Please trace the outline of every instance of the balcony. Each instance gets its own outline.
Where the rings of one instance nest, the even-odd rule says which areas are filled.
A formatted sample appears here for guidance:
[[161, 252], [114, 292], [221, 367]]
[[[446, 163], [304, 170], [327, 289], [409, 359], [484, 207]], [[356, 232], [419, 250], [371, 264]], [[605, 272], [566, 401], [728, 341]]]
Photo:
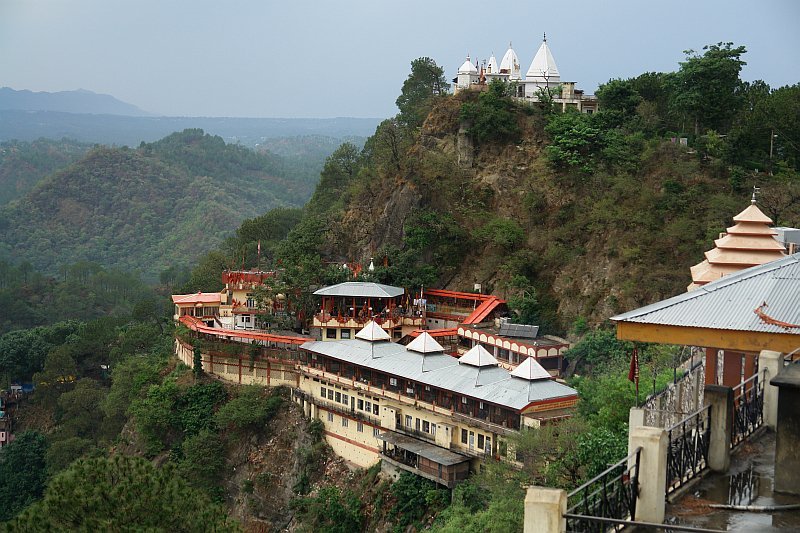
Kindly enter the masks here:
[[407, 435], [426, 440], [426, 441], [435, 442], [435, 435], [411, 428], [398, 423], [395, 426], [396, 431], [403, 433]]
[[369, 320], [373, 320], [384, 329], [392, 329], [403, 326], [420, 328], [424, 326], [424, 321], [422, 317], [400, 315], [396, 315], [388, 317], [379, 316], [365, 317], [354, 317], [348, 316], [344, 317], [336, 316], [325, 312], [315, 314], [313, 318], [313, 327], [332, 327], [361, 329]]

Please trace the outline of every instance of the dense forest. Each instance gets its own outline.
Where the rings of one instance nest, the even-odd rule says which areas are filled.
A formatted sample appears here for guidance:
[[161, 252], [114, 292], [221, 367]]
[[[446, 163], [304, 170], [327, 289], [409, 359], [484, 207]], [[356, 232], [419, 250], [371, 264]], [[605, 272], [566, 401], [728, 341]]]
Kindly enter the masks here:
[[[675, 72], [646, 74], [603, 84], [597, 92], [601, 111], [593, 115], [564, 112], [543, 93], [537, 106], [513, 100], [513, 87], [493, 82], [484, 90], [450, 95], [443, 71], [429, 57], [415, 60], [397, 102], [400, 114], [381, 123], [363, 147], [345, 142], [327, 160], [305, 208], [288, 207], [295, 190], [272, 190], [270, 198], [279, 208], [256, 207], [226, 239], [222, 231], [190, 272], [179, 265], [200, 252], [183, 250], [167, 231], [149, 242], [167, 243], [150, 252], [135, 240], [116, 249], [103, 222], [81, 223], [92, 211], [86, 208], [73, 219], [85, 251], [96, 237], [133, 267], [143, 257], [155, 262], [147, 271], [161, 282], [188, 291], [220, 289], [220, 271], [231, 264], [280, 268], [298, 307], [311, 306], [311, 288], [344, 279], [341, 261], [376, 262], [376, 271], [360, 276], [413, 289], [433, 286], [469, 290], [474, 282], [507, 299], [517, 321], [537, 324], [576, 340], [567, 355], [575, 374], [568, 381], [581, 394], [576, 416], [561, 424], [519, 434], [513, 446], [522, 468], [492, 461], [451, 493], [408, 474], [393, 484], [381, 479], [376, 468], [351, 472], [331, 455], [317, 424], [304, 419], [282, 390], [230, 387], [174, 361], [169, 307], [156, 297], [131, 298], [126, 291], [139, 280], [112, 282], [121, 274], [84, 263], [65, 268], [50, 279], [34, 274], [36, 262], [3, 265], [4, 299], [28, 289], [35, 294], [20, 313], [31, 322], [6, 325], [0, 341], [0, 374], [4, 380], [32, 380], [37, 389], [20, 407], [20, 435], [0, 453], [0, 508], [6, 529], [125, 529], [125, 517], [136, 513], [138, 527], [190, 531], [202, 521], [221, 530], [370, 531], [521, 531], [524, 485], [573, 487], [622, 457], [627, 446], [627, 412], [637, 399], [627, 373], [632, 344], [618, 341], [604, 323], [608, 315], [684, 291], [689, 269], [760, 187], [759, 205], [777, 224], [800, 226], [800, 85], [778, 88], [739, 79], [745, 48], [721, 42], [688, 55]], [[93, 149], [84, 159], [49, 179], [58, 184], [57, 195], [45, 183], [4, 211], [6, 227], [22, 228], [15, 219], [35, 210], [58, 233], [66, 221], [60, 201], [100, 196], [76, 185], [85, 176], [95, 188], [112, 176], [124, 185], [149, 177], [156, 185], [132, 196], [120, 192], [102, 202], [117, 210], [122, 237], [134, 240], [129, 218], [153, 235], [164, 228], [157, 221], [175, 216], [163, 198], [185, 200], [198, 176], [225, 176], [229, 187], [241, 176], [258, 177], [269, 159], [198, 132], [185, 132], [135, 150]], [[675, 377], [681, 354], [675, 347], [639, 345], [642, 378], [656, 390]], [[103, 286], [121, 302], [112, 310], [66, 322], [70, 299], [58, 300], [61, 287], [67, 292]], [[221, 210], [231, 198], [220, 186], [214, 209]], [[143, 221], [134, 206], [153, 204], [153, 215]], [[110, 490], [109, 479], [115, 479], [126, 492]], [[14, 242], [31, 243], [17, 229]]]
[[95, 147], [78, 161], [38, 182], [32, 190], [0, 211], [0, 225], [3, 229], [2, 255], [17, 262], [28, 261], [38, 270], [54, 275], [66, 262], [91, 261], [107, 267], [139, 272], [152, 281], [163, 270], [176, 265], [187, 264], [219, 243], [244, 219], [263, 212], [271, 207], [302, 205], [312, 192], [316, 181], [314, 164], [294, 165], [286, 159], [268, 152], [258, 153], [250, 149], [226, 143], [199, 130], [187, 130], [135, 149]]

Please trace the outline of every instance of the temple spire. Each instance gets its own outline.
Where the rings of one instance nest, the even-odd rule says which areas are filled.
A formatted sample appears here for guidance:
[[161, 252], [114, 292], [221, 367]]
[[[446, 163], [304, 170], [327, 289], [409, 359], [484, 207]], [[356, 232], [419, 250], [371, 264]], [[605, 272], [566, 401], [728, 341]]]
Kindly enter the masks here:
[[760, 193], [760, 188], [754, 185], [753, 187], [753, 191], [751, 200], [751, 204], [754, 205], [757, 203], [756, 195]]

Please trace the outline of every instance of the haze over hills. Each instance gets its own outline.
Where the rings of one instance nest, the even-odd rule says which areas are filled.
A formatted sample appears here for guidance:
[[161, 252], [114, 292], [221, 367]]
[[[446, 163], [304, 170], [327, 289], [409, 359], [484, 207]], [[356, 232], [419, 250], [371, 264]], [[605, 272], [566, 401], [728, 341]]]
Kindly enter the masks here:
[[134, 105], [121, 101], [110, 95], [97, 93], [83, 89], [69, 91], [49, 92], [35, 92], [28, 90], [17, 90], [3, 86], [0, 90], [0, 109], [5, 110], [38, 111], [56, 111], [74, 113], [105, 114], [133, 116], [147, 116], [152, 114], [142, 110]]
[[82, 142], [135, 147], [142, 142], [153, 142], [174, 132], [197, 127], [213, 135], [219, 135], [227, 142], [239, 143], [253, 147], [271, 138], [316, 135], [338, 138], [366, 137], [372, 134], [382, 119], [341, 117], [324, 119], [200, 117], [175, 117], [155, 116], [110, 96], [82, 90], [52, 93], [24, 91], [2, 88], [0, 92], [0, 141], [18, 140], [31, 141], [41, 138], [57, 139], [68, 138]]

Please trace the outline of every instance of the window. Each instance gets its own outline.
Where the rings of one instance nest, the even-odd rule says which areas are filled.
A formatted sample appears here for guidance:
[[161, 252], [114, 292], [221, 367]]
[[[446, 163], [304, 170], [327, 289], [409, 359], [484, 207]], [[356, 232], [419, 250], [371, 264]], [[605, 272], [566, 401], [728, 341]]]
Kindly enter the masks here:
[[357, 424], [357, 430], [359, 433], [363, 433], [363, 423], [359, 421]]
[[480, 449], [484, 449], [484, 435], [480, 434], [478, 434], [478, 448]]
[[462, 403], [464, 404], [468, 404], [468, 398], [465, 396], [463, 396], [462, 399]]
[[368, 412], [372, 411], [371, 410], [371, 404], [368, 400], [364, 405], [364, 409]]
[[335, 339], [337, 338], [336, 333], [336, 329], [332, 328], [326, 328], [326, 338], [329, 339]]
[[461, 432], [461, 441], [463, 444], [467, 444], [468, 440], [467, 434], [468, 436], [468, 434], [466, 429], [462, 429]]
[[359, 410], [364, 410], [364, 402], [362, 399], [358, 399], [357, 402], [357, 406]]
[[328, 398], [329, 400], [333, 400], [334, 398], [334, 392], [332, 389], [328, 389]]
[[469, 447], [470, 449], [474, 448], [475, 442], [475, 436], [474, 432], [470, 431], [469, 434]]
[[324, 398], [327, 396], [326, 388], [325, 387], [321, 387], [321, 397]]
[[375, 437], [379, 437], [380, 433], [380, 428], [378, 427], [374, 427], [373, 430], [373, 436]]
[[422, 431], [428, 433], [430, 433], [430, 423], [427, 421], [423, 421], [422, 424]]
[[431, 435], [435, 436], [436, 434], [436, 424], [431, 424], [431, 432], [430, 430]]
[[341, 403], [341, 393], [339, 392], [335, 392], [335, 400], [337, 403]]
[[341, 330], [340, 331], [341, 339], [350, 339], [351, 337], [351, 330], [349, 329], [343, 329]]
[[392, 386], [397, 386], [398, 382], [396, 378], [392, 377], [390, 377], [389, 380], [389, 384]]
[[349, 405], [349, 399], [348, 395], [344, 394], [342, 394], [342, 403], [346, 405]]
[[405, 425], [407, 428], [411, 428], [413, 423], [413, 417], [409, 415], [406, 415], [405, 418]]
[[489, 454], [493, 453], [492, 452], [491, 438], [487, 436], [486, 438], [485, 445], [485, 453]]
[[481, 402], [479, 404], [479, 409], [483, 410], [484, 408], [484, 404], [485, 403]]
[[341, 417], [341, 423], [342, 427], [348, 427], [348, 419], [344, 417]]
[[379, 415], [379, 405], [377, 404], [373, 404], [373, 414], [375, 415]]
[[334, 418], [334, 416], [332, 412], [328, 412], [327, 416], [328, 420], [328, 422], [333, 422]]

